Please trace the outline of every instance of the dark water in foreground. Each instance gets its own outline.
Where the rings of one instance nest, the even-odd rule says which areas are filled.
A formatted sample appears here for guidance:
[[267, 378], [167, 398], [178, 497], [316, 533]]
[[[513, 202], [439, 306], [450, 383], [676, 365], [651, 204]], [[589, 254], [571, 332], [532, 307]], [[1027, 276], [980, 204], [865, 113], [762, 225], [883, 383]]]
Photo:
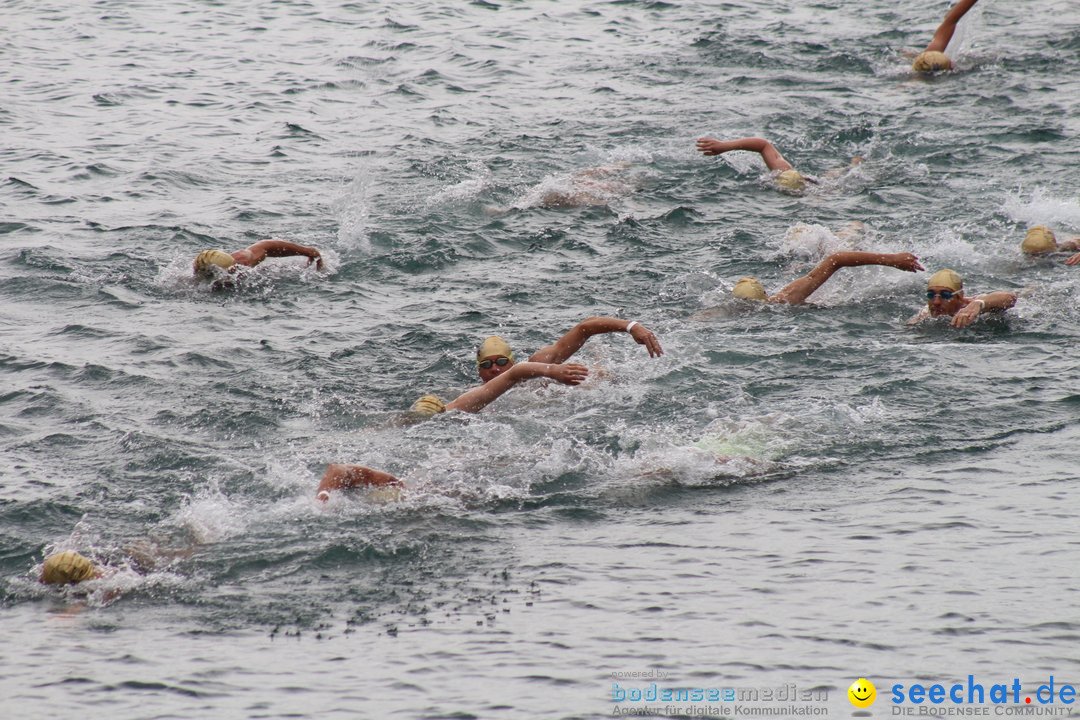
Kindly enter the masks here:
[[[1079, 683], [1075, 516], [1080, 407], [1078, 269], [1019, 256], [1024, 228], [1044, 222], [1066, 237], [1079, 234], [1080, 20], [1071, 1], [1016, 5], [983, 1], [953, 39], [960, 72], [924, 81], [909, 77], [901, 52], [926, 43], [946, 4], [729, 2], [725, 3], [596, 2], [452, 4], [4, 3], [0, 113], [0, 458], [1, 699], [10, 717], [215, 717], [592, 718], [613, 714], [612, 687], [817, 688], [830, 716], [852, 713], [845, 689], [861, 676], [879, 687], [872, 717], [890, 714], [890, 686], [961, 682]], [[421, 392], [451, 397], [476, 382], [470, 353], [482, 336], [498, 331], [526, 355], [596, 313], [637, 319], [658, 332], [668, 354], [656, 361], [622, 334], [595, 338], [578, 356], [595, 370], [584, 387], [519, 387], [482, 413], [403, 428], [392, 421]], [[959, 331], [937, 323], [903, 324], [919, 307], [926, 277], [875, 267], [846, 271], [814, 296], [815, 308], [749, 307], [728, 297], [733, 282], [751, 273], [775, 290], [848, 241], [842, 231], [852, 220], [866, 223], [859, 247], [917, 253], [928, 268], [956, 267], [972, 291], [1030, 288], [1012, 312]], [[194, 553], [145, 577], [126, 569], [96, 584], [89, 597], [43, 589], [32, 580], [48, 548], [75, 548], [118, 563], [129, 545], [147, 538]], [[320, 247], [329, 262], [321, 274], [294, 260], [267, 261], [237, 293], [211, 293], [189, 281], [190, 258], [206, 247], [236, 248], [272, 235]], [[821, 176], [859, 154], [865, 163], [797, 198], [774, 191], [753, 156], [700, 157], [692, 144], [699, 135], [769, 137], [796, 166]], [[316, 507], [313, 487], [330, 461], [362, 462], [400, 475], [409, 486], [400, 504], [341, 498]], [[616, 168], [598, 206], [539, 208], [544, 193], [571, 189], [573, 173], [598, 165]], [[678, 703], [685, 717], [732, 706]], [[710, 449], [754, 456], [721, 463]]]

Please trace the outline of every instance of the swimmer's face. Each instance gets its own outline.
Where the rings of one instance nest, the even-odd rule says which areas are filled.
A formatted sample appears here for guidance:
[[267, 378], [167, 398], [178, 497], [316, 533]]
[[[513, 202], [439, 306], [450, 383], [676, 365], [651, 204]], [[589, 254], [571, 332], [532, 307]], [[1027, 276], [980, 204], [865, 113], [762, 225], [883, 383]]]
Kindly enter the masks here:
[[509, 369], [514, 365], [514, 361], [504, 355], [492, 355], [482, 358], [478, 362], [478, 373], [482, 381], [485, 383], [496, 377]]
[[927, 290], [927, 304], [931, 316], [953, 316], [966, 304], [962, 290], [956, 291], [950, 288], [941, 286], [930, 286]]

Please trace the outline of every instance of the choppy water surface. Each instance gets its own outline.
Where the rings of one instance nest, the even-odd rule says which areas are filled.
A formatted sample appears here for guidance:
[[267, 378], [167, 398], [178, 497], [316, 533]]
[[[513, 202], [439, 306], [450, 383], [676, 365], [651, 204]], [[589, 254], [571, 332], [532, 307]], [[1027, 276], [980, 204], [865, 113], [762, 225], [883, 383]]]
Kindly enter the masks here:
[[[1018, 254], [1024, 228], [1036, 222], [1079, 235], [1080, 21], [1071, 2], [980, 4], [952, 42], [961, 71], [925, 81], [908, 76], [903, 52], [926, 43], [947, 4], [739, 2], [164, 3], [104, 1], [82, 4], [4, 2], [0, 43], [1, 375], [3, 697], [12, 717], [610, 717], [613, 673], [661, 671], [668, 686], [822, 688], [832, 715], [852, 712], [844, 691], [859, 676], [875, 681], [883, 698], [892, 683], [1078, 679], [1076, 503], [1080, 270]], [[393, 421], [423, 391], [451, 397], [476, 382], [470, 354], [481, 337], [498, 331], [526, 355], [596, 313], [637, 319], [658, 332], [668, 354], [656, 361], [622, 334], [594, 338], [578, 356], [595, 370], [584, 387], [520, 387], [480, 414], [403, 427]], [[1029, 288], [1014, 311], [959, 332], [942, 324], [904, 325], [919, 307], [926, 278], [877, 267], [843, 271], [804, 308], [751, 307], [728, 298], [734, 281], [751, 273], [775, 291], [829, 251], [850, 246], [917, 253], [928, 268], [956, 267], [971, 291]], [[46, 550], [72, 547], [121, 565], [128, 545], [149, 539], [194, 553], [146, 576], [124, 568], [85, 596], [42, 589], [32, 579]], [[235, 293], [211, 293], [189, 280], [191, 257], [206, 247], [236, 248], [272, 235], [321, 248], [329, 263], [321, 274], [295, 260], [269, 260]], [[826, 179], [803, 197], [777, 193], [754, 156], [700, 157], [692, 145], [699, 135], [769, 137], [796, 166]], [[321, 508], [311, 495], [329, 461], [361, 462], [401, 475], [409, 486], [400, 504], [339, 497]], [[609, 168], [584, 207], [545, 207], [545, 198], [582, 189], [581, 170]], [[857, 154], [866, 162], [836, 178], [825, 176]], [[854, 220], [867, 225], [855, 241], [843, 231]], [[719, 462], [715, 450], [754, 457]]]

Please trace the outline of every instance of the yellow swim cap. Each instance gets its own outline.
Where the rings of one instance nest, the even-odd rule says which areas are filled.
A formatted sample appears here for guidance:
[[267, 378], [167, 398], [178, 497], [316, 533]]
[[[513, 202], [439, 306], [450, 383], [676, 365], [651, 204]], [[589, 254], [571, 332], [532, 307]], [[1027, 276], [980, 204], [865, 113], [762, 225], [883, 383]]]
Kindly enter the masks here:
[[732, 291], [734, 296], [741, 299], [756, 300], [767, 300], [767, 294], [763, 286], [756, 278], [750, 277], [743, 277], [737, 282]]
[[489, 336], [477, 350], [477, 363], [485, 358], [493, 356], [504, 356], [514, 361], [513, 351], [507, 342], [502, 338], [498, 336]]
[[230, 254], [218, 249], [206, 250], [198, 254], [195, 259], [193, 265], [195, 273], [201, 275], [208, 274], [212, 266], [216, 266], [227, 270], [235, 264], [235, 261]]
[[1030, 228], [1027, 232], [1024, 240], [1021, 245], [1021, 250], [1027, 254], [1038, 254], [1052, 252], [1057, 249], [1056, 239], [1052, 231], [1044, 225], [1038, 225]]
[[950, 269], [942, 269], [931, 276], [928, 281], [927, 287], [942, 287], [951, 289], [958, 292], [963, 288], [962, 278], [954, 271]]
[[935, 51], [924, 51], [917, 56], [913, 63], [912, 68], [915, 72], [924, 73], [929, 73], [941, 71], [947, 71], [953, 68], [952, 61], [943, 52]]
[[74, 551], [65, 551], [51, 555], [44, 561], [40, 577], [41, 582], [47, 584], [74, 584], [100, 576], [100, 571], [89, 559]]
[[441, 399], [434, 395], [428, 395], [422, 396], [414, 402], [409, 411], [419, 416], [429, 417], [446, 411], [446, 405]]
[[789, 169], [778, 174], [776, 178], [776, 183], [786, 189], [794, 191], [800, 191], [805, 188], [806, 182], [803, 176], [797, 171], [793, 169]]

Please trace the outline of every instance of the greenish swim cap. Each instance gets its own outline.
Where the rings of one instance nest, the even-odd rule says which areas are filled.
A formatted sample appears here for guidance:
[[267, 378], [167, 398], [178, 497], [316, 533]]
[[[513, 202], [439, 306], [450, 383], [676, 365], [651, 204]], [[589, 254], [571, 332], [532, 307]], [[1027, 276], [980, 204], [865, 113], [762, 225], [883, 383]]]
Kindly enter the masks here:
[[41, 570], [40, 581], [46, 584], [74, 584], [100, 576], [101, 572], [88, 558], [74, 551], [65, 551], [50, 555], [44, 562]]
[[424, 395], [417, 399], [410, 408], [410, 412], [423, 417], [430, 417], [446, 411], [446, 405], [441, 399], [434, 395]]
[[756, 278], [750, 277], [743, 277], [737, 282], [732, 291], [734, 296], [741, 299], [756, 300], [767, 300], [768, 296], [762, 284]]
[[1027, 254], [1039, 254], [1053, 252], [1057, 249], [1056, 239], [1053, 233], [1048, 227], [1041, 225], [1030, 227], [1021, 245], [1022, 251]]
[[952, 61], [943, 52], [935, 51], [924, 51], [917, 56], [913, 63], [912, 68], [915, 72], [924, 73], [928, 73], [951, 70], [953, 66]]
[[801, 191], [805, 189], [806, 182], [804, 177], [797, 171], [793, 169], [789, 169], [781, 172], [777, 175], [776, 180], [777, 184], [788, 190], [795, 191]]

